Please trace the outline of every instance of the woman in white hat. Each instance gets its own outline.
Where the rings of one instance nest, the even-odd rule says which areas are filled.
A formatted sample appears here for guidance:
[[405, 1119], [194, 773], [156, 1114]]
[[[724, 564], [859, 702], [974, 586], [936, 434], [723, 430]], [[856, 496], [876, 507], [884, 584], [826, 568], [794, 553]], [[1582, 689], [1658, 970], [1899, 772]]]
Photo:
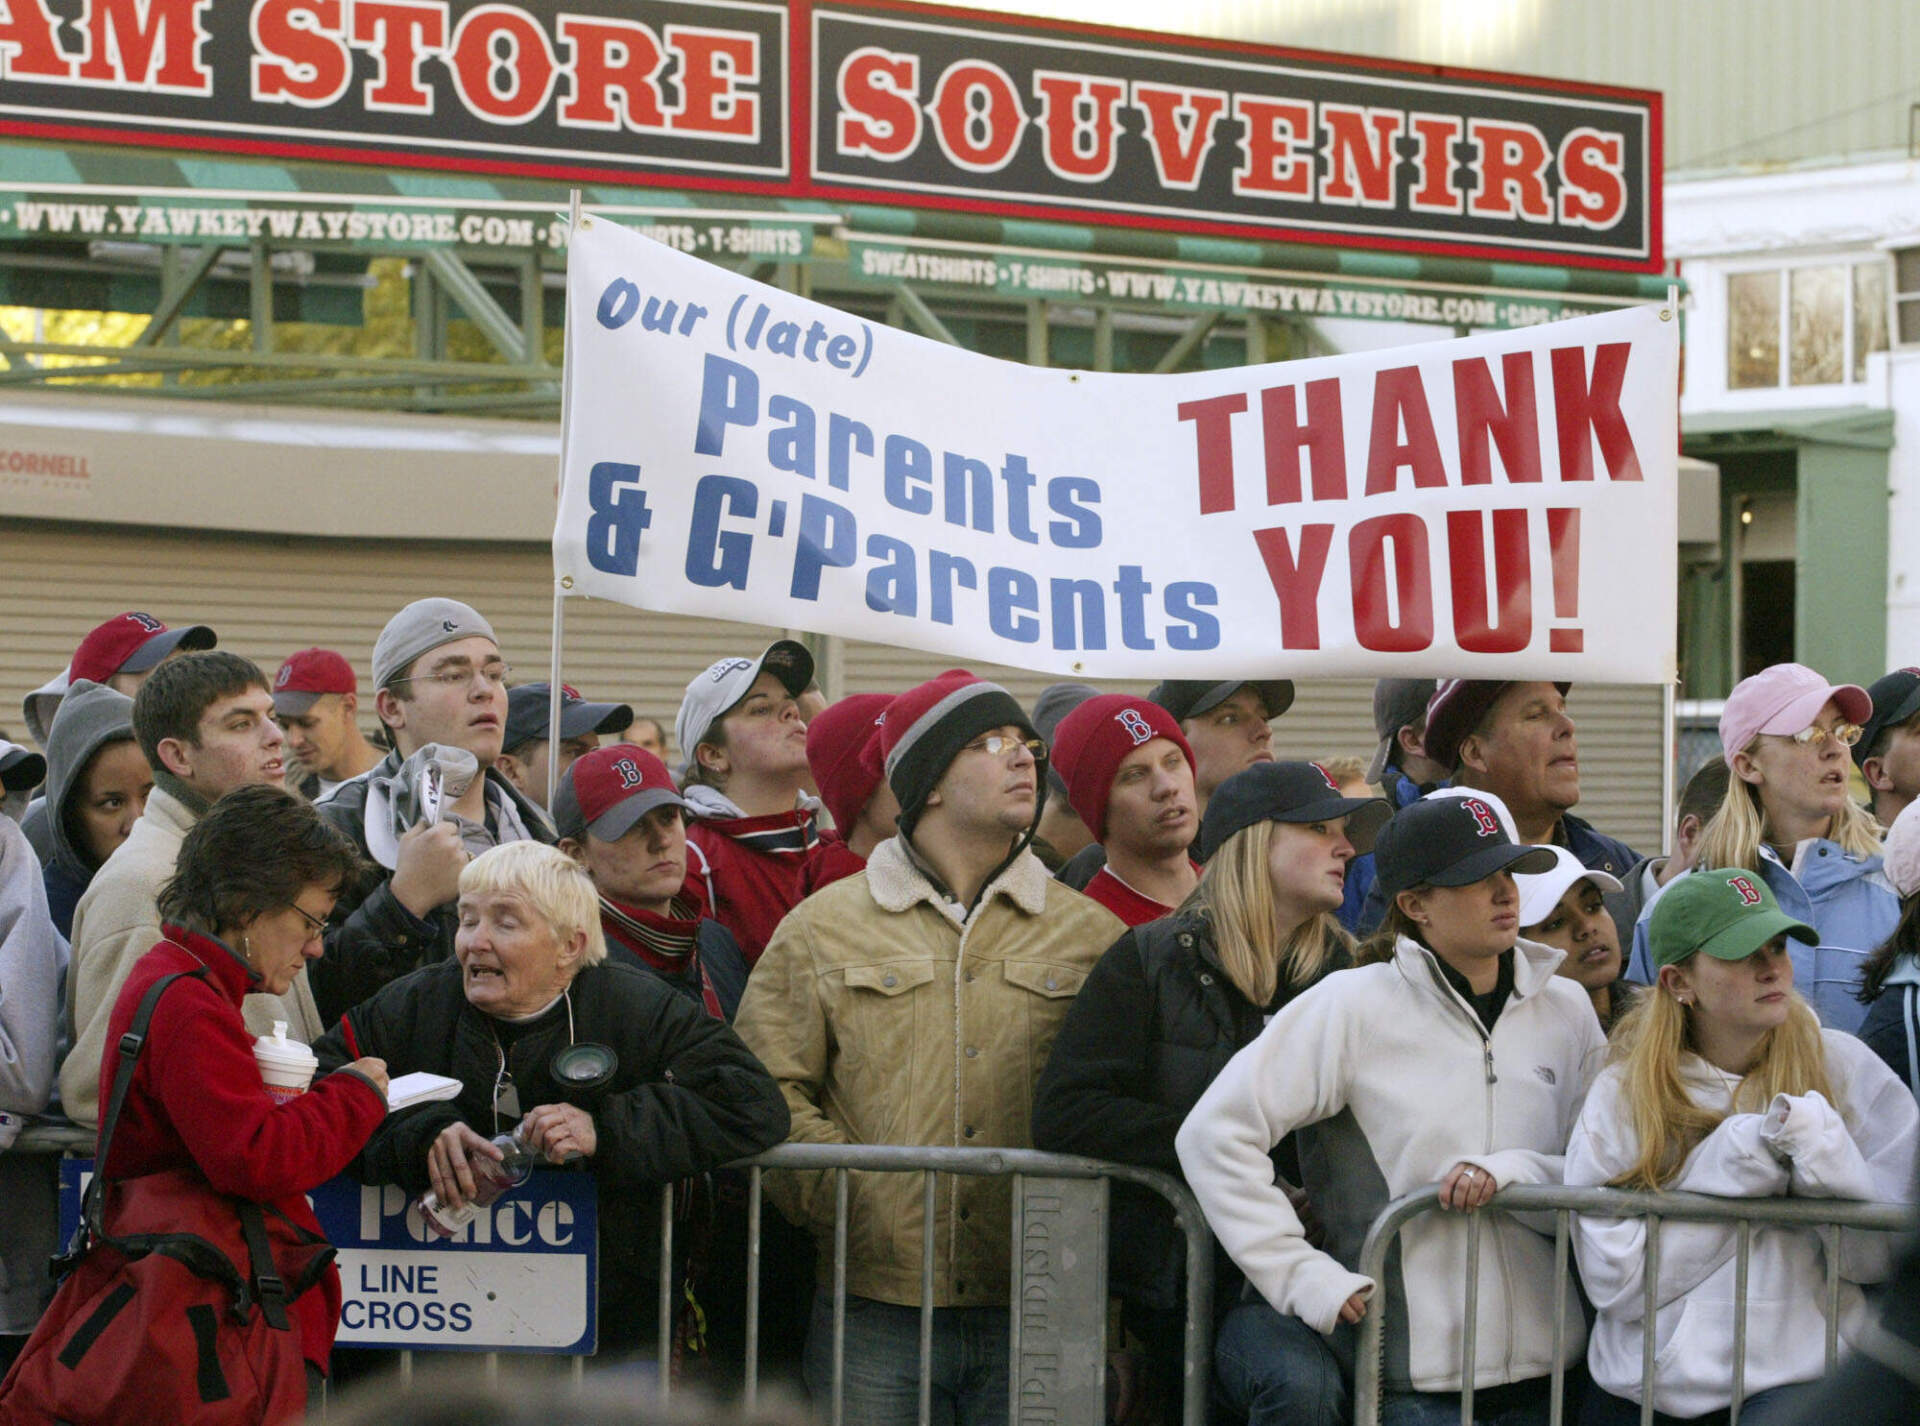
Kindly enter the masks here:
[[1548, 848], [1556, 858], [1553, 868], [1543, 873], [1516, 875], [1522, 938], [1565, 952], [1557, 973], [1578, 983], [1589, 995], [1603, 1030], [1610, 1033], [1630, 1004], [1630, 988], [1621, 981], [1623, 965], [1618, 928], [1604, 902], [1605, 894], [1622, 890], [1620, 881], [1605, 871], [1589, 869], [1569, 850], [1558, 846]]

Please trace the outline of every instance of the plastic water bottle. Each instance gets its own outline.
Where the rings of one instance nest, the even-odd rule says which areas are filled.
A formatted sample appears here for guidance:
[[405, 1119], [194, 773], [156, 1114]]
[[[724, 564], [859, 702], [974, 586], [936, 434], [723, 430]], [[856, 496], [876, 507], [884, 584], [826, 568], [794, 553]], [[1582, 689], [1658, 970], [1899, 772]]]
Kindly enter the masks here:
[[539, 1156], [521, 1137], [517, 1127], [513, 1132], [496, 1136], [491, 1142], [503, 1154], [498, 1163], [484, 1156], [474, 1156], [470, 1162], [476, 1185], [475, 1196], [463, 1207], [456, 1209], [444, 1207], [435, 1191], [430, 1189], [417, 1200], [415, 1206], [424, 1225], [431, 1234], [443, 1239], [452, 1238], [484, 1208], [527, 1181]]

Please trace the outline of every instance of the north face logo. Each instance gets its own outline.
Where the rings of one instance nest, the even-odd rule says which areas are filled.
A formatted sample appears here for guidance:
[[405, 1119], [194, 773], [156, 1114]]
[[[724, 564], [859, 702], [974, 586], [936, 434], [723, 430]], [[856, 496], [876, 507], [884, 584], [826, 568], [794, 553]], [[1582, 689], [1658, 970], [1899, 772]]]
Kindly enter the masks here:
[[1143, 715], [1136, 709], [1128, 708], [1116, 712], [1115, 719], [1129, 736], [1135, 747], [1140, 746], [1151, 740], [1154, 735], [1151, 726]]
[[1740, 896], [1742, 904], [1749, 907], [1762, 905], [1763, 898], [1759, 890], [1750, 879], [1744, 876], [1729, 877], [1727, 884]]

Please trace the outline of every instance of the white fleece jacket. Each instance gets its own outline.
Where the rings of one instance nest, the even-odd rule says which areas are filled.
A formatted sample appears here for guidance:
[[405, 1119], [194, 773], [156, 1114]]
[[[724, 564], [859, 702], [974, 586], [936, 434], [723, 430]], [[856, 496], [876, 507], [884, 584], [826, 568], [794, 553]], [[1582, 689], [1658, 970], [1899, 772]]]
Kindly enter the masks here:
[[[1767, 1113], [1730, 1114], [1690, 1154], [1670, 1189], [1739, 1198], [1785, 1196], [1904, 1202], [1912, 1198], [1920, 1112], [1911, 1093], [1873, 1052], [1850, 1033], [1823, 1030], [1828, 1072], [1840, 1102], [1837, 1109], [1819, 1095], [1778, 1096]], [[1724, 1410], [1731, 1404], [1736, 1231], [1732, 1223], [1662, 1223], [1655, 1323], [1655, 1410], [1680, 1418]], [[1816, 1228], [1756, 1226], [1752, 1231], [1748, 1286], [1746, 1394], [1817, 1379], [1825, 1370], [1825, 1254]], [[1597, 1310], [1588, 1365], [1596, 1383], [1615, 1396], [1641, 1401], [1645, 1221], [1576, 1218], [1575, 1248], [1583, 1280]], [[1569, 1185], [1604, 1185], [1632, 1167], [1639, 1147], [1622, 1093], [1622, 1070], [1612, 1065], [1596, 1080], [1568, 1148], [1566, 1178]], [[1841, 1337], [1849, 1342], [1866, 1318], [1860, 1284], [1880, 1281], [1890, 1272], [1896, 1248], [1894, 1235], [1846, 1231], [1840, 1236]], [[1682, 1081], [1695, 1104], [1722, 1109], [1729, 1104], [1739, 1079], [1690, 1054], [1681, 1063]]]
[[[1387, 1311], [1385, 1382], [1391, 1390], [1458, 1391], [1467, 1257], [1465, 1215], [1438, 1212], [1416, 1219], [1401, 1233], [1397, 1272], [1382, 1286], [1352, 1271], [1366, 1226], [1388, 1201], [1438, 1179], [1463, 1159], [1492, 1173], [1498, 1185], [1560, 1183], [1563, 1150], [1605, 1043], [1589, 999], [1575, 983], [1553, 976], [1563, 953], [1525, 940], [1516, 946], [1514, 991], [1488, 1036], [1471, 1006], [1445, 981], [1431, 952], [1403, 937], [1392, 961], [1338, 972], [1293, 1001], [1218, 1076], [1179, 1130], [1176, 1145], [1183, 1169], [1214, 1233], [1269, 1304], [1329, 1333], [1344, 1302], [1357, 1290], [1371, 1293], [1368, 1311]], [[1551, 1240], [1508, 1214], [1488, 1213], [1481, 1234], [1475, 1386], [1486, 1387], [1550, 1373], [1555, 1302]], [[1274, 1184], [1269, 1151], [1284, 1135], [1305, 1126], [1299, 1145], [1308, 1198], [1329, 1230], [1327, 1253], [1310, 1246], [1285, 1195]], [[1582, 1347], [1581, 1314], [1568, 1282], [1564, 1364], [1577, 1361]]]

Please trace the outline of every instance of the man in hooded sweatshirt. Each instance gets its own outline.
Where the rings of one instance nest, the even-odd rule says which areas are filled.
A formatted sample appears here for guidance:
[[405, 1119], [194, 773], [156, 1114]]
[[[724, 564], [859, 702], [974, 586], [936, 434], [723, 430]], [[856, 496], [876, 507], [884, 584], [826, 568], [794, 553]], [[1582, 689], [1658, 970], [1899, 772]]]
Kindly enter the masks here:
[[[62, 1104], [71, 1119], [91, 1127], [97, 1126], [100, 1071], [109, 1019], [123, 983], [135, 964], [162, 939], [157, 895], [171, 877], [184, 836], [211, 805], [229, 791], [257, 783], [284, 785], [284, 737], [275, 719], [266, 677], [254, 664], [234, 654], [216, 650], [183, 654], [164, 663], [142, 684], [132, 706], [135, 736], [154, 771], [154, 786], [130, 835], [100, 869], [75, 908], [67, 1002], [74, 1043], [59, 1073]], [[249, 994], [242, 1006], [251, 1033], [270, 1033], [275, 1021], [288, 1022], [288, 1036], [311, 1042], [323, 1029], [303, 968], [284, 996]]]
[[814, 660], [804, 645], [781, 639], [755, 659], [732, 657], [719, 660], [690, 681], [676, 719], [676, 742], [682, 751], [682, 791], [696, 818], [688, 832], [694, 870], [707, 881], [710, 913], [732, 933], [751, 968], [784, 915], [803, 898], [807, 862], [818, 841], [815, 812], [820, 803], [808, 793], [807, 725], [800, 715], [797, 698], [813, 683]]
[[44, 880], [50, 916], [59, 933], [70, 938], [74, 908], [104, 862], [126, 840], [143, 811], [155, 779], [135, 737], [132, 722], [133, 699], [111, 687], [83, 679], [71, 686], [48, 730], [46, 796], [51, 854], [45, 866]]

